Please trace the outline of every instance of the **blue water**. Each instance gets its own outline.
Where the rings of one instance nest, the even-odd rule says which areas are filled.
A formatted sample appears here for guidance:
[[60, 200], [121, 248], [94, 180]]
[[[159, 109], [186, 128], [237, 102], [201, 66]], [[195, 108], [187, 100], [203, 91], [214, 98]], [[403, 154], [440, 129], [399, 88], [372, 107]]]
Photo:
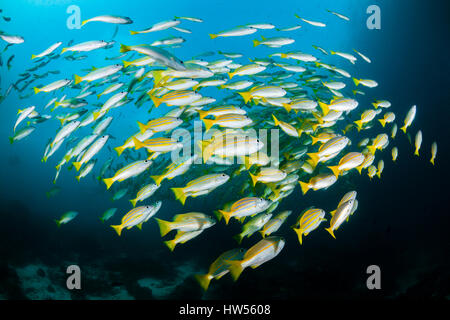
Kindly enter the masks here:
[[[419, 128], [423, 133], [421, 158], [413, 157], [413, 148], [400, 130], [389, 147], [396, 145], [400, 151], [398, 161], [393, 164], [388, 150], [384, 152], [385, 169], [381, 180], [353, 175], [351, 187], [358, 191], [359, 210], [334, 241], [326, 232], [316, 232], [301, 248], [294, 233], [285, 225], [283, 231], [287, 246], [276, 259], [258, 269], [246, 272], [235, 285], [229, 278], [213, 282], [208, 293], [203, 294], [191, 278], [183, 279], [166, 298], [224, 298], [237, 297], [288, 298], [334, 296], [346, 293], [350, 296], [373, 296], [426, 295], [428, 286], [449, 280], [438, 270], [448, 270], [449, 237], [447, 151], [449, 135], [448, 125], [449, 75], [448, 49], [449, 5], [436, 6], [420, 1], [200, 1], [76, 1], [81, 8], [81, 20], [103, 14], [128, 15], [135, 23], [119, 26], [114, 48], [87, 53], [88, 58], [80, 61], [53, 60], [42, 70], [61, 70], [60, 74], [35, 81], [40, 85], [86, 73], [80, 69], [105, 66], [116, 62], [103, 59], [118, 55], [119, 44], [145, 44], [173, 35], [185, 37], [186, 42], [171, 51], [183, 61], [208, 51], [238, 52], [249, 58], [263, 58], [278, 50], [253, 46], [251, 41], [263, 34], [268, 37], [277, 35], [275, 30], [262, 30], [250, 36], [210, 40], [208, 34], [250, 23], [271, 23], [283, 29], [299, 23], [295, 13], [307, 19], [327, 23], [327, 28], [318, 28], [302, 23], [303, 28], [282, 34], [297, 40], [294, 44], [281, 49], [319, 54], [310, 45], [347, 52], [354, 48], [371, 57], [371, 65], [360, 60], [354, 67], [335, 56], [326, 56], [325, 62], [338, 64], [357, 77], [375, 79], [380, 85], [370, 91], [370, 97], [360, 97], [362, 106], [368, 107], [372, 97], [390, 100], [399, 125], [413, 104], [419, 108], [411, 131], [412, 139]], [[33, 263], [51, 266], [62, 273], [54, 285], [64, 285], [64, 271], [68, 262], [107, 273], [116, 272], [117, 287], [125, 287], [134, 299], [156, 296], [136, 290], [136, 280], [148, 277], [170, 282], [179, 267], [194, 272], [205, 272], [212, 261], [222, 252], [237, 245], [230, 236], [240, 231], [237, 225], [226, 227], [223, 223], [170, 253], [162, 243], [157, 225], [153, 222], [144, 225], [143, 231], [132, 230], [120, 238], [107, 226], [100, 223], [97, 216], [110, 207], [119, 207], [114, 222], [130, 209], [126, 198], [113, 204], [103, 185], [89, 177], [77, 183], [72, 172], [63, 169], [57, 183], [63, 190], [54, 198], [46, 199], [45, 192], [50, 190], [60, 152], [46, 163], [40, 161], [48, 138], [54, 136], [59, 122], [50, 121], [37, 125], [37, 130], [27, 138], [10, 146], [7, 138], [11, 135], [18, 110], [35, 104], [39, 111], [50, 99], [52, 95], [40, 94], [22, 100], [14, 90], [0, 105], [0, 197], [2, 231], [1, 236], [0, 263], [12, 269]], [[58, 41], [79, 43], [90, 40], [111, 40], [116, 26], [94, 22], [78, 30], [66, 28], [67, 7], [75, 1], [17, 1], [2, 1], [3, 14], [12, 18], [10, 22], [0, 21], [0, 30], [23, 36], [26, 43], [12, 46], [2, 54], [3, 66], [0, 70], [2, 92], [26, 70], [34, 65], [30, 57]], [[315, 205], [331, 211], [348, 188], [337, 184], [332, 190], [301, 195], [298, 189], [280, 205], [278, 210], [291, 209], [295, 217], [305, 208]], [[109, 132], [117, 139], [111, 141], [114, 147], [136, 131], [136, 120], [149, 117], [145, 107], [138, 109], [129, 104], [114, 121]], [[214, 198], [190, 199], [184, 208], [169, 194], [161, 194], [164, 204], [158, 215], [165, 220], [177, 213], [192, 211], [210, 212], [216, 208]], [[129, 30], [142, 30], [159, 21], [171, 19], [175, 16], [192, 16], [202, 18], [204, 23], [184, 21], [179, 26], [192, 30], [192, 35], [168, 30], [130, 37]], [[368, 292], [365, 288], [365, 267], [377, 263], [387, 274], [383, 293]], [[72, 298], [87, 298], [95, 294], [110, 298], [110, 288], [104, 282], [101, 286], [88, 279], [85, 293], [72, 293]], [[381, 8], [381, 30], [369, 30], [366, 26], [366, 7], [375, 3]], [[69, 210], [77, 210], [81, 215], [59, 230], [52, 220]], [[435, 168], [428, 163], [432, 141], [437, 141], [439, 149]], [[328, 13], [326, 8], [350, 17], [352, 21], [346, 22]], [[449, 294], [448, 286], [433, 288], [441, 297]], [[0, 288], [0, 294], [5, 297], [24, 298], [21, 294], [14, 296]], [[10, 71], [6, 67], [6, 60], [15, 54]], [[165, 112], [161, 107], [152, 113], [152, 117]], [[242, 244], [248, 247], [257, 241], [253, 238]], [[209, 60], [221, 58], [216, 56], [203, 58]]]

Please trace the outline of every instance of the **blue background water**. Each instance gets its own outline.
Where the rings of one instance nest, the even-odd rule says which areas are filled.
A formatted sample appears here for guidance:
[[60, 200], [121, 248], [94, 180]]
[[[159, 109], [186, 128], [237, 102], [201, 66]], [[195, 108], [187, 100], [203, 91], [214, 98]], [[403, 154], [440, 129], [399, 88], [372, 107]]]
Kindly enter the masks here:
[[[101, 14], [115, 14], [131, 17], [135, 24], [119, 26], [115, 47], [99, 54], [88, 53], [89, 58], [81, 61], [53, 60], [45, 69], [62, 71], [35, 83], [43, 84], [79, 73], [81, 69], [110, 64], [103, 57], [118, 55], [118, 44], [149, 43], [173, 34], [185, 37], [186, 43], [173, 51], [182, 61], [207, 51], [241, 52], [247, 57], [263, 57], [275, 51], [267, 48], [254, 48], [250, 40], [262, 35], [275, 36], [275, 31], [259, 31], [251, 36], [211, 40], [207, 34], [249, 23], [268, 22], [284, 29], [299, 23], [294, 14], [326, 23], [327, 28], [318, 28], [302, 23], [302, 29], [284, 33], [297, 41], [288, 48], [317, 54], [311, 44], [348, 53], [354, 48], [368, 55], [372, 60], [371, 65], [359, 60], [354, 68], [338, 57], [326, 57], [326, 62], [337, 63], [356, 77], [375, 79], [380, 85], [369, 96], [390, 100], [399, 125], [411, 105], [418, 105], [417, 117], [409, 133], [422, 129], [424, 137], [420, 158], [413, 157], [413, 148], [400, 130], [389, 147], [396, 145], [399, 149], [399, 160], [393, 164], [388, 150], [383, 155], [385, 169], [381, 180], [370, 181], [366, 176], [352, 176], [353, 187], [358, 191], [359, 209], [348, 225], [337, 233], [337, 241], [324, 232], [315, 232], [300, 248], [294, 233], [285, 225], [282, 233], [287, 239], [287, 246], [275, 260], [255, 270], [245, 272], [235, 285], [227, 278], [213, 283], [204, 298], [250, 297], [289, 298], [342, 295], [372, 297], [404, 294], [431, 296], [432, 291], [441, 296], [448, 295], [449, 212], [447, 203], [448, 191], [448, 131], [449, 71], [448, 53], [449, 7], [417, 1], [173, 1], [169, 3], [152, 1], [18, 1], [2, 1], [3, 14], [12, 17], [12, 22], [0, 21], [0, 30], [24, 36], [26, 43], [10, 47], [2, 56], [4, 63], [0, 73], [2, 91], [33, 63], [29, 58], [57, 41], [67, 41], [110, 40], [116, 26], [93, 22], [79, 30], [66, 28], [67, 7], [74, 3], [80, 7], [82, 20]], [[114, 222], [130, 208], [126, 199], [113, 203], [101, 185], [89, 178], [79, 183], [63, 168], [57, 184], [63, 189], [55, 198], [47, 199], [44, 193], [51, 188], [58, 156], [43, 165], [40, 161], [48, 138], [55, 134], [57, 123], [44, 123], [28, 138], [12, 145], [8, 144], [18, 109], [34, 105], [41, 109], [49, 99], [49, 95], [40, 94], [21, 101], [15, 91], [0, 106], [0, 150], [0, 176], [1, 234], [0, 263], [12, 274], [15, 267], [37, 262], [53, 266], [63, 274], [52, 280], [63, 283], [64, 269], [68, 261], [105, 273], [116, 272], [117, 287], [125, 287], [136, 299], [153, 297], [148, 293], [139, 291], [133, 283], [142, 278], [151, 277], [168, 284], [176, 274], [183, 279], [183, 268], [192, 272], [204, 272], [212, 261], [223, 251], [237, 246], [231, 236], [239, 231], [237, 225], [225, 227], [223, 223], [170, 253], [162, 242], [155, 222], [146, 223], [142, 231], [128, 232], [120, 238], [96, 218], [106, 209], [113, 206], [120, 208]], [[338, 184], [328, 191], [312, 193], [304, 197], [298, 189], [280, 205], [279, 209], [292, 209], [296, 217], [306, 206], [315, 205], [330, 211], [349, 188]], [[157, 22], [170, 19], [175, 16], [195, 16], [205, 20], [201, 24], [185, 21], [179, 26], [193, 30], [191, 35], [167, 30], [147, 35], [129, 36], [129, 30], [141, 30]], [[114, 147], [136, 131], [135, 120], [147, 116], [145, 111], [127, 107], [112, 130]], [[159, 215], [164, 219], [185, 210], [210, 211], [216, 209], [214, 199], [191, 200], [184, 208], [167, 196]], [[380, 265], [383, 272], [383, 291], [375, 293], [365, 290], [365, 268], [371, 264]], [[168, 297], [202, 297], [200, 289], [188, 276]], [[373, 3], [381, 7], [381, 30], [368, 30], [366, 8]], [[73, 294], [71, 298], [84, 298], [91, 292], [100, 292], [108, 298], [108, 285], [91, 279], [86, 281], [87, 293]], [[57, 230], [53, 220], [69, 209], [79, 211], [80, 215], [68, 225]], [[439, 148], [435, 168], [429, 164], [430, 145], [436, 139]], [[347, 22], [327, 13], [327, 8], [349, 16], [351, 21]], [[15, 54], [11, 70], [7, 70], [5, 63], [10, 54]], [[14, 294], [7, 290], [6, 297], [23, 297], [21, 292]], [[242, 244], [247, 247], [256, 242], [256, 236]]]

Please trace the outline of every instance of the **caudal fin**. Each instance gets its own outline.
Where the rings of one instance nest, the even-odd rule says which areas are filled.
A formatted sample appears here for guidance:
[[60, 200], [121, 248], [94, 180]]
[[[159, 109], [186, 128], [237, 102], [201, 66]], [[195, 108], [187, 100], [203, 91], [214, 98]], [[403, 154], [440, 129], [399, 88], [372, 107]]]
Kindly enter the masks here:
[[253, 186], [255, 186], [258, 181], [258, 177], [249, 172], [249, 174], [252, 180]]
[[129, 200], [131, 203], [134, 209], [134, 207], [135, 207], [138, 200], [139, 199], [133, 199]]
[[231, 217], [232, 213], [233, 212], [230, 212], [222, 210], [218, 210], [218, 211], [222, 216], [224, 219], [226, 223], [227, 225]]
[[229, 264], [229, 270], [234, 281], [236, 281], [239, 277], [243, 271], [243, 268], [241, 262], [237, 260], [225, 260], [225, 262]]
[[338, 178], [341, 172], [341, 170], [339, 170], [339, 166], [338, 165], [336, 166], [328, 166], [329, 169], [332, 170], [332, 171], [336, 178]]
[[158, 175], [156, 176], [151, 176], [151, 178], [155, 181], [156, 185], [158, 185], [159, 186], [164, 178], [164, 175]]
[[299, 242], [302, 246], [302, 239], [303, 229], [301, 228], [294, 228], [293, 230], [295, 231], [298, 237]]
[[171, 188], [171, 189], [174, 193], [177, 200], [179, 200], [184, 206], [187, 197], [185, 193], [183, 188]]
[[172, 230], [171, 226], [171, 222], [163, 220], [156, 218], [155, 219], [158, 224], [160, 229], [161, 237], [163, 237]]
[[336, 239], [334, 233], [333, 229], [330, 227], [329, 228], [325, 228], [325, 230], [329, 232], [334, 239]]
[[219, 36], [215, 34], [209, 34], [210, 38], [213, 39], [217, 38]]
[[303, 195], [305, 195], [310, 188], [309, 183], [304, 183], [306, 182], [299, 181], [299, 185], [300, 184]]
[[243, 98], [245, 103], [248, 103], [250, 101], [251, 97], [251, 93], [249, 92], [238, 92], [242, 97]]
[[378, 121], [381, 123], [382, 127], [385, 127], [386, 121], [385, 119], [379, 119]]
[[176, 245], [176, 244], [175, 240], [170, 240], [168, 241], [164, 241], [164, 242], [168, 248], [172, 251], [174, 251], [174, 249]]
[[199, 274], [198, 274], [194, 276], [195, 278], [198, 282], [204, 291], [207, 291], [208, 288], [210, 283], [211, 279], [210, 275], [206, 274], [201, 275]]
[[123, 227], [120, 225], [111, 225], [112, 228], [116, 231], [119, 236], [121, 236], [121, 234]]
[[103, 179], [103, 180], [106, 185], [106, 186], [108, 190], [114, 182], [114, 179], [112, 178], [107, 178]]

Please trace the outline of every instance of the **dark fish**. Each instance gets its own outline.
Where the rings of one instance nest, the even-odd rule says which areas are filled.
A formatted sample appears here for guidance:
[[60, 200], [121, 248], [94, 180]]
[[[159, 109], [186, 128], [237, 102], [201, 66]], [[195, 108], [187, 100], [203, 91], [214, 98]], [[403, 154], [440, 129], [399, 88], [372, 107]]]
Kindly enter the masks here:
[[11, 21], [11, 17], [9, 17], [3, 16], [3, 19], [7, 22]]

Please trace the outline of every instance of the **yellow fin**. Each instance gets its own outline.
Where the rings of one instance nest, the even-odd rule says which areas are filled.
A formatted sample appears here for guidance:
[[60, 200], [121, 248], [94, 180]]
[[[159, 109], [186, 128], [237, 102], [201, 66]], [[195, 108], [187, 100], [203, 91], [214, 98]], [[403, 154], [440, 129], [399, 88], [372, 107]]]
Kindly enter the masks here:
[[112, 228], [116, 231], [119, 236], [120, 236], [123, 228], [122, 225], [111, 225]]
[[229, 264], [229, 270], [234, 281], [236, 281], [239, 277], [243, 270], [243, 268], [240, 261], [238, 260], [225, 260], [226, 263]]
[[160, 229], [161, 237], [163, 237], [172, 230], [171, 226], [171, 222], [163, 220], [156, 218], [155, 219], [158, 224]]
[[103, 180], [106, 185], [107, 189], [109, 189], [114, 182], [115, 182], [113, 178], [107, 178], [103, 179]]
[[299, 181], [299, 185], [300, 184], [303, 195], [305, 195], [310, 188], [309, 183], [304, 183], [306, 182]]
[[199, 274], [194, 276], [195, 278], [198, 282], [204, 291], [207, 291], [208, 288], [210, 283], [211, 278], [210, 278], [209, 274], [206, 274], [200, 275]]
[[298, 239], [301, 246], [302, 244], [302, 239], [303, 229], [299, 228], [294, 228], [293, 230], [295, 231], [298, 237]]
[[174, 193], [177, 200], [179, 200], [184, 206], [187, 196], [186, 198], [186, 194], [184, 192], [184, 188], [171, 188], [171, 189]]

